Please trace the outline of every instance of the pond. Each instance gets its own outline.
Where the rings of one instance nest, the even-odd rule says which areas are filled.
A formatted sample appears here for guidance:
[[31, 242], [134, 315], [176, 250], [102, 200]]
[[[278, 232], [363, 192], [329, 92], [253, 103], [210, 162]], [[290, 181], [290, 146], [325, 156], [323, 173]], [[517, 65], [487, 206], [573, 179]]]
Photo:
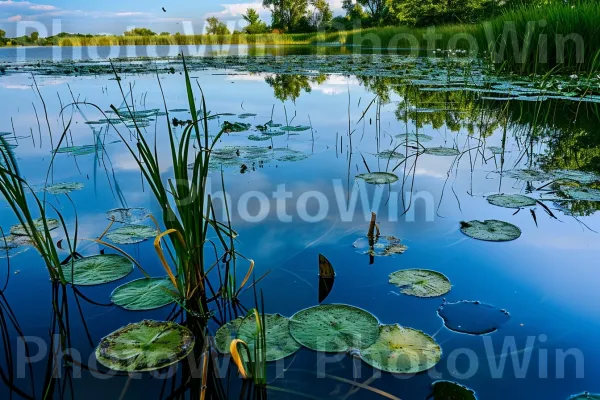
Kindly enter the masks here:
[[[384, 398], [427, 399], [435, 381], [454, 381], [474, 391], [479, 399], [566, 398], [585, 391], [600, 392], [596, 375], [600, 365], [597, 336], [600, 326], [598, 279], [600, 186], [599, 78], [592, 77], [526, 77], [494, 75], [484, 63], [458, 55], [423, 56], [359, 54], [356, 49], [328, 48], [265, 51], [250, 57], [208, 55], [186, 58], [197, 106], [205, 94], [208, 131], [213, 138], [226, 127], [213, 150], [206, 186], [219, 221], [231, 220], [237, 253], [254, 261], [255, 286], [245, 285], [238, 301], [248, 309], [256, 307], [255, 288], [266, 313], [290, 317], [304, 309], [322, 304], [346, 304], [368, 311], [382, 324], [412, 328], [432, 337], [441, 349], [441, 357], [434, 367], [413, 375], [381, 372], [352, 355], [317, 352], [304, 347], [280, 361], [267, 364], [268, 398], [371, 399]], [[2, 64], [0, 131], [17, 159], [20, 174], [39, 197], [46, 199], [49, 218], [61, 214], [70, 233], [77, 227], [77, 238], [98, 238], [110, 226], [107, 211], [118, 208], [144, 208], [163, 224], [163, 211], [126, 144], [136, 147], [136, 126], [157, 153], [159, 175], [165, 183], [174, 176], [168, 127], [180, 139], [192, 118], [181, 57], [152, 59], [53, 63], [41, 57], [32, 62]], [[42, 258], [30, 244], [3, 249], [0, 321], [3, 325], [0, 397], [39, 398], [54, 373], [54, 394], [86, 398], [185, 398], [182, 368], [168, 378], [156, 374], [110, 375], [94, 358], [101, 339], [127, 324], [147, 320], [182, 320], [184, 314], [172, 305], [149, 311], [129, 311], [112, 303], [111, 294], [119, 286], [145, 275], [137, 266], [128, 276], [99, 286], [52, 286]], [[153, 277], [165, 277], [165, 270], [155, 251], [153, 228], [135, 244], [116, 244]], [[240, 398], [241, 384], [234, 363], [216, 354], [226, 398]], [[61, 339], [83, 361], [51, 363], [52, 334], [68, 331]], [[327, 258], [335, 270], [335, 283], [323, 300], [319, 285], [320, 254]], [[82, 256], [122, 253], [103, 243], [83, 241], [76, 246]], [[414, 269], [435, 271], [450, 281], [428, 285], [429, 276], [395, 275], [397, 284], [389, 283], [393, 272]], [[5, 235], [19, 222], [4, 199], [0, 219]], [[63, 229], [51, 231], [61, 259], [70, 256]], [[211, 335], [234, 315], [215, 313], [207, 329]], [[220, 240], [213, 231], [206, 245], [211, 265]], [[236, 277], [239, 285], [248, 271], [248, 261], [238, 255]], [[376, 215], [378, 238], [367, 238], [373, 211]], [[511, 225], [479, 228], [478, 221], [499, 220]], [[201, 145], [194, 137], [188, 148], [191, 164]], [[214, 276], [225, 269], [221, 258], [209, 273]], [[121, 121], [111, 105], [123, 115], [136, 114]], [[78, 183], [65, 187], [43, 187], [62, 183]], [[134, 222], [152, 227], [150, 218]], [[20, 336], [26, 336], [30, 360]], [[229, 206], [224, 208], [223, 184]]]

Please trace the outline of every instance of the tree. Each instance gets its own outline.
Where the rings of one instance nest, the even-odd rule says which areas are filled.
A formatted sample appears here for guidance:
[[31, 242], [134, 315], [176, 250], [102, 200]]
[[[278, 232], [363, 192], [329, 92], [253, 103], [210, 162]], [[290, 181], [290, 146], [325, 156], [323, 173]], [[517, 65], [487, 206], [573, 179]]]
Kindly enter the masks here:
[[135, 28], [131, 30], [124, 32], [125, 37], [126, 36], [154, 36], [157, 34], [156, 33], [147, 28]]
[[213, 16], [206, 19], [208, 25], [206, 29], [207, 34], [222, 35], [226, 35], [230, 34], [230, 32], [225, 23], [221, 22], [218, 18]]
[[6, 32], [5, 31], [0, 29], [0, 39], [5, 38], [6, 34]]
[[272, 27], [287, 30], [295, 30], [301, 22], [302, 18], [305, 18], [307, 15], [309, 0], [263, 0], [263, 7], [264, 7], [272, 11]]
[[312, 11], [309, 19], [311, 24], [314, 28], [318, 28], [332, 21], [333, 15], [329, 4], [327, 0], [311, 0], [311, 4], [315, 10]]
[[268, 29], [267, 25], [262, 21], [260, 20], [260, 16], [256, 10], [252, 8], [248, 8], [246, 13], [243, 18], [249, 25], [244, 28], [244, 32], [250, 34], [256, 34], [267, 33]]
[[32, 32], [30, 36], [31, 40], [35, 42], [36, 41], [39, 39], [39, 32], [35, 31], [33, 32]]
[[170, 32], [162, 32], [158, 35], [163, 36], [170, 36]]
[[382, 25], [388, 17], [390, 10], [390, 4], [393, 3], [411, 1], [416, 1], [414, 0], [343, 0], [343, 7], [346, 11], [347, 16], [352, 20], [361, 19], [368, 23], [375, 25]]

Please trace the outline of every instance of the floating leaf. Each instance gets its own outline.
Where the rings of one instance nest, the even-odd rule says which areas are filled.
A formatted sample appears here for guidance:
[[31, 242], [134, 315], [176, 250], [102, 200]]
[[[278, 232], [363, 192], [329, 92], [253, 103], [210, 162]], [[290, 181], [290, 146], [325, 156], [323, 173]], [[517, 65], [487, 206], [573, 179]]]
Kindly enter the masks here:
[[168, 111], [174, 113], [183, 112], [188, 112], [188, 110], [187, 109], [179, 108], [175, 108], [177, 109], [172, 109]]
[[270, 140], [271, 138], [270, 136], [264, 135], [256, 135], [252, 134], [248, 136], [248, 140], [255, 141], [263, 141]]
[[193, 335], [188, 329], [172, 322], [144, 321], [128, 325], [110, 334], [102, 340], [96, 350], [96, 357], [101, 364], [113, 370], [128, 372], [138, 372], [151, 371], [167, 367], [176, 363], [185, 358], [193, 349], [195, 340]]
[[70, 192], [83, 189], [84, 185], [81, 183], [74, 182], [72, 183], [60, 183], [46, 186], [44, 190], [49, 193], [54, 195], [70, 193]]
[[[10, 228], [10, 234], [17, 236], [28, 236], [27, 232], [23, 226], [19, 224], [14, 226]], [[59, 221], [55, 219], [46, 219], [46, 223], [49, 231], [56, 230], [59, 226]], [[41, 234], [44, 230], [44, 220], [41, 218], [37, 218], [39, 219], [34, 220], [34, 225], [36, 230]], [[29, 225], [28, 228], [29, 230]]]
[[435, 400], [477, 400], [474, 392], [466, 387], [454, 382], [446, 381], [437, 381], [432, 384], [433, 389], [433, 393], [428, 399]]
[[537, 204], [536, 200], [527, 196], [516, 194], [509, 195], [499, 194], [487, 196], [487, 201], [491, 204], [496, 206], [508, 208], [518, 208], [534, 206]]
[[501, 147], [491, 146], [490, 146], [486, 148], [492, 152], [492, 154], [499, 155], [503, 153], [504, 151]]
[[460, 151], [454, 148], [438, 147], [434, 147], [432, 148], [426, 148], [424, 151], [425, 154], [427, 154], [435, 156], [456, 156], [460, 155]]
[[243, 119], [244, 119], [257, 116], [257, 114], [253, 113], [245, 113], [238, 115], [238, 118]]
[[353, 247], [357, 249], [360, 254], [368, 254], [374, 256], [388, 256], [402, 254], [409, 248], [402, 244], [400, 240], [394, 236], [387, 236], [385, 237], [379, 237], [372, 240], [365, 237], [357, 239], [353, 244]]
[[107, 220], [113, 220], [116, 222], [127, 224], [136, 224], [141, 222], [148, 218], [151, 214], [149, 210], [145, 208], [138, 207], [134, 208], [118, 208], [110, 210], [106, 213]]
[[115, 289], [111, 296], [111, 301], [116, 305], [128, 310], [137, 311], [157, 309], [172, 303], [175, 301], [174, 292], [176, 293], [176, 289], [169, 278], [142, 278], [123, 285]]
[[525, 169], [521, 170], [513, 170], [504, 172], [504, 175], [511, 178], [526, 181], [532, 182], [537, 181], [546, 181], [552, 179], [552, 176], [542, 171], [533, 170], [529, 169]]
[[516, 226], [506, 222], [495, 220], [478, 221], [474, 220], [475, 221], [461, 222], [461, 232], [470, 237], [478, 240], [498, 242], [510, 241], [518, 239], [521, 235], [521, 230]]
[[332, 265], [326, 257], [321, 254], [319, 254], [319, 276], [322, 278], [331, 278], [335, 277], [335, 273], [334, 269]]
[[360, 174], [356, 176], [357, 179], [361, 179], [370, 184], [390, 184], [396, 182], [399, 178], [395, 174], [384, 172], [376, 172], [372, 173], [368, 173]]
[[363, 349], [375, 343], [379, 335], [379, 324], [377, 319], [366, 311], [356, 307], [345, 305], [320, 305], [297, 312], [290, 320], [290, 333], [299, 343], [312, 350], [331, 352], [344, 352], [350, 349]]
[[[294, 353], [300, 349], [301, 345], [291, 336], [289, 327], [290, 319], [278, 314], [265, 314], [266, 358], [268, 362], [282, 359]], [[246, 318], [234, 320], [220, 328], [217, 332], [215, 338], [218, 350], [226, 354], [229, 353], [229, 345], [233, 339], [239, 339], [243, 341], [248, 345], [251, 354], [254, 354], [255, 341], [257, 334], [256, 316], [252, 315]], [[242, 358], [246, 357], [245, 352], [242, 352]]]
[[407, 141], [410, 142], [427, 142], [432, 140], [433, 138], [432, 136], [421, 134], [409, 133], [411, 134], [401, 134], [394, 136], [398, 139], [405, 142]]
[[248, 130], [251, 126], [250, 124], [246, 124], [238, 122], [234, 123], [231, 123], [227, 121], [225, 121], [222, 126], [223, 131], [228, 132], [243, 132]]
[[571, 396], [568, 400], [600, 400], [600, 394], [594, 394], [587, 392], [583, 392], [583, 393], [576, 395]]
[[118, 244], [135, 244], [140, 243], [150, 238], [156, 237], [159, 233], [155, 228], [144, 225], [127, 225], [109, 232], [105, 237], [108, 241]]
[[562, 191], [570, 198], [574, 200], [587, 201], [600, 202], [600, 190], [596, 189], [588, 188], [567, 188]]
[[298, 132], [305, 131], [311, 129], [311, 127], [309, 126], [283, 126], [278, 128], [282, 131], [289, 132]]
[[443, 320], [446, 327], [451, 330], [458, 332], [479, 335], [493, 332], [498, 329], [510, 319], [509, 313], [504, 310], [498, 309], [490, 305], [484, 304], [477, 301], [463, 301], [455, 303], [445, 303], [438, 309], [438, 313]]
[[405, 155], [401, 153], [394, 151], [390, 150], [386, 150], [376, 154], [377, 157], [383, 159], [396, 159], [401, 160], [405, 158]]
[[57, 154], [70, 154], [78, 156], [81, 155], [86, 155], [95, 153], [98, 151], [98, 147], [94, 145], [85, 145], [81, 146], [72, 146], [62, 147], [52, 151]]
[[389, 283], [396, 285], [401, 289], [401, 293], [418, 297], [436, 297], [441, 296], [447, 293], [451, 290], [451, 283], [445, 275], [435, 271], [418, 269], [408, 269], [394, 272], [389, 277]]
[[87, 257], [70, 262], [62, 266], [62, 271], [67, 282], [75, 285], [84, 286], [91, 286], [103, 284], [115, 281], [121, 279], [129, 274], [133, 271], [133, 263], [127, 258], [123, 256], [114, 254], [104, 254]]
[[398, 325], [383, 325], [379, 327], [380, 332], [377, 341], [372, 345], [359, 353], [362, 360], [373, 367], [387, 372], [411, 374], [428, 370], [437, 364], [441, 358], [441, 348], [432, 337], [420, 331], [414, 329], [401, 327]]
[[278, 130], [268, 130], [266, 131], [260, 132], [267, 137], [273, 137], [282, 136], [286, 134], [286, 132]]
[[590, 172], [571, 170], [558, 170], [551, 173], [557, 179], [566, 179], [576, 181], [582, 184], [589, 184], [595, 182], [600, 181], [600, 175]]

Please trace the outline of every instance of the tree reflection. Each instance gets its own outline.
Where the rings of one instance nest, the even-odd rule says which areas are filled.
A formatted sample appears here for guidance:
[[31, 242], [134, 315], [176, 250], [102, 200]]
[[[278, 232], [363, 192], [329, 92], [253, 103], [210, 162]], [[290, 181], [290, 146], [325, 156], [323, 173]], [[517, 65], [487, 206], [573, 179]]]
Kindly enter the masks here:
[[304, 90], [305, 93], [309, 93], [312, 91], [311, 84], [315, 84], [319, 85], [323, 83], [327, 80], [327, 75], [322, 75], [314, 76], [287, 74], [275, 74], [265, 78], [266, 83], [273, 88], [275, 97], [283, 102], [287, 100], [294, 102], [298, 99]]

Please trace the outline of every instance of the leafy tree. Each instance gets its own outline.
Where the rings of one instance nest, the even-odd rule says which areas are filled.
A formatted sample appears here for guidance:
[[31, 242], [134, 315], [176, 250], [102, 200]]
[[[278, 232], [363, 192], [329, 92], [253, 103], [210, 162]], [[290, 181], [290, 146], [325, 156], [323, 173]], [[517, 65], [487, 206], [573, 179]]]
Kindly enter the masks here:
[[259, 34], [268, 32], [268, 27], [264, 22], [260, 20], [260, 16], [256, 10], [252, 8], [248, 8], [246, 14], [242, 16], [249, 25], [244, 28], [244, 32], [250, 34]]
[[170, 36], [170, 32], [162, 32], [161, 31], [160, 36]]
[[309, 0], [263, 0], [263, 7], [271, 10], [272, 14], [272, 27], [287, 30], [295, 30], [300, 25], [302, 18], [306, 18], [309, 4]]
[[322, 26], [331, 22], [333, 18], [333, 14], [330, 6], [327, 0], [311, 0], [311, 3], [314, 9], [310, 14], [309, 19], [311, 25], [315, 28]]
[[208, 25], [206, 30], [207, 34], [222, 35], [226, 35], [230, 34], [230, 32], [225, 23], [221, 22], [218, 18], [213, 16], [206, 19]]
[[5, 31], [0, 29], [0, 39], [5, 38], [6, 34], [6, 32]]
[[32, 32], [30, 36], [31, 40], [35, 42], [36, 41], [39, 39], [39, 32], [35, 31], [33, 32]]
[[126, 36], [154, 36], [157, 34], [151, 30], [147, 28], [135, 28], [131, 30], [124, 32], [125, 37]]

